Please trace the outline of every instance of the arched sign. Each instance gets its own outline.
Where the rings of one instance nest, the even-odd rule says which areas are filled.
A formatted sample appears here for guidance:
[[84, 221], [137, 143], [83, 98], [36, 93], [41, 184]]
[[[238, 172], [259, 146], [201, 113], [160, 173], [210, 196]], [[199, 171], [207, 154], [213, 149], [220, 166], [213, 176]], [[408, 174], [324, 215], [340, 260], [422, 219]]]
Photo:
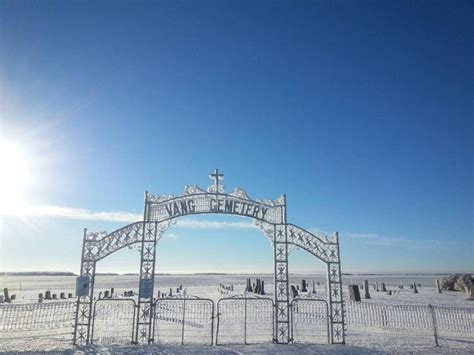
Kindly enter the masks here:
[[299, 248], [312, 254], [327, 265], [327, 283], [331, 343], [344, 344], [345, 336], [339, 242], [337, 232], [332, 238], [321, 234], [316, 234], [287, 222], [287, 207], [285, 194], [275, 200], [251, 199], [243, 189], [237, 187], [232, 193], [226, 193], [224, 187], [220, 182], [223, 176], [217, 169], [209, 177], [215, 181], [205, 190], [195, 185], [185, 187], [183, 194], [179, 196], [169, 195], [160, 196], [145, 193], [144, 220], [133, 223], [108, 234], [104, 232], [93, 233], [84, 231], [80, 276], [82, 286], [89, 281], [88, 294], [78, 293], [74, 337], [74, 344], [90, 344], [91, 321], [96, 263], [102, 259], [122, 248], [136, 244], [140, 245], [140, 277], [138, 301], [138, 309], [134, 337], [136, 343], [152, 343], [153, 291], [154, 284], [157, 242], [170, 226], [183, 216], [203, 214], [218, 214], [237, 215], [250, 218], [271, 242], [274, 250], [274, 279], [275, 331], [274, 338], [277, 343], [286, 343], [290, 342], [288, 254], [292, 249]]

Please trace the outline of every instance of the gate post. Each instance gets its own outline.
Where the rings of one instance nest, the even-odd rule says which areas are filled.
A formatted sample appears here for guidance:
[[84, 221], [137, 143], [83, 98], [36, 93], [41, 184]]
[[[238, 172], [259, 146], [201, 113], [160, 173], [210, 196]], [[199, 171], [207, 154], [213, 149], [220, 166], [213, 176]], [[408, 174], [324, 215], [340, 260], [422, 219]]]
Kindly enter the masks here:
[[338, 259], [327, 262], [327, 279], [329, 307], [330, 326], [331, 334], [331, 344], [345, 344], [344, 307], [341, 270], [340, 262], [339, 241], [338, 233], [336, 231], [335, 236], [336, 246], [335, 256]]
[[142, 343], [148, 343], [152, 342], [153, 308], [154, 279], [155, 267], [157, 232], [157, 222], [149, 222], [148, 212], [149, 208], [148, 194], [146, 191], [145, 196], [144, 218], [143, 229], [141, 244], [140, 277], [138, 300], [136, 319], [136, 325], [134, 341], [135, 344]]
[[285, 344], [289, 342], [289, 299], [288, 258], [288, 243], [286, 217], [286, 197], [284, 194], [284, 220], [282, 224], [274, 225], [274, 283], [275, 315], [275, 332], [274, 336], [276, 343], [280, 343]]
[[88, 277], [88, 295], [85, 296], [77, 295], [75, 317], [73, 341], [73, 345], [82, 345], [90, 343], [90, 338], [92, 314], [92, 306], [94, 291], [95, 274], [96, 264], [93, 251], [96, 246], [95, 238], [88, 238], [87, 229], [84, 229], [82, 252], [81, 260], [80, 277]]

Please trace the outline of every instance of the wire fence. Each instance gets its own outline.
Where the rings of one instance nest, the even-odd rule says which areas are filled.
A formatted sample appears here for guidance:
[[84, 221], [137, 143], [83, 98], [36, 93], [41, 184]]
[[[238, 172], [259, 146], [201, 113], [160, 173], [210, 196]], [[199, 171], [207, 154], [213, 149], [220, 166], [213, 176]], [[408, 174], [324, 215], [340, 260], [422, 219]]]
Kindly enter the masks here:
[[75, 306], [74, 302], [56, 302], [52, 303], [23, 304], [13, 305], [4, 305], [0, 306], [0, 351], [7, 350], [14, 348], [20, 344], [24, 344], [26, 339], [28, 348], [32, 349], [46, 342], [54, 342], [55, 345], [65, 345], [71, 343], [72, 339], [74, 316]]
[[[217, 325], [216, 344], [243, 344], [272, 342], [274, 329], [274, 308], [272, 299], [246, 298], [225, 298], [218, 301], [216, 313], [213, 300], [193, 299], [183, 299], [159, 300], [154, 307], [154, 337], [156, 343], [201, 344], [213, 344], [214, 323]], [[458, 340], [474, 344], [474, 308], [469, 308], [423, 305], [396, 305], [359, 302], [346, 302], [346, 320], [349, 333], [348, 343], [355, 337], [369, 338], [375, 333], [384, 336], [376, 339], [387, 339], [403, 335], [408, 345], [422, 340], [424, 344], [434, 345], [439, 341]], [[59, 302], [6, 305], [0, 305], [0, 351], [7, 351], [27, 346], [31, 350], [46, 344], [52, 344], [56, 347], [71, 345], [72, 339], [75, 306], [74, 302]], [[93, 338], [95, 343], [129, 343], [133, 329], [135, 306], [132, 301], [101, 301], [96, 303], [93, 331]], [[291, 317], [294, 343], [324, 343], [327, 336], [327, 311], [323, 302], [300, 300], [293, 303]]]
[[428, 341], [438, 346], [439, 339], [461, 339], [474, 342], [474, 308], [467, 308], [424, 305], [400, 305], [380, 304], [356, 302], [349, 302], [346, 304], [347, 314], [347, 323], [349, 331], [354, 331], [358, 333], [366, 333], [372, 330], [382, 331], [395, 336], [402, 334], [408, 337], [423, 337], [429, 339]]

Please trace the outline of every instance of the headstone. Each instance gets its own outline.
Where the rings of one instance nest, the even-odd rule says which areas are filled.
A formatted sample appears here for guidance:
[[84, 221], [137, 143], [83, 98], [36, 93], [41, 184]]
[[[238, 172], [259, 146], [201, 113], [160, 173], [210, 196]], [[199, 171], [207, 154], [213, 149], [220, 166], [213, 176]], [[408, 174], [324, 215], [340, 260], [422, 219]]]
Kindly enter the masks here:
[[39, 293], [38, 295], [38, 299], [43, 299], [43, 293]]
[[405, 288], [404, 287], [403, 285], [399, 285], [398, 287], [400, 290]]
[[376, 291], [379, 292], [379, 285], [377, 281], [376, 284]]
[[389, 289], [386, 293], [386, 294], [391, 296], [392, 295], [392, 291], [390, 290]]
[[421, 283], [417, 283], [417, 287], [421, 288]]
[[359, 302], [361, 301], [359, 289], [358, 285], [350, 285], [348, 286], [349, 290], [349, 296], [351, 301]]
[[177, 287], [176, 292], [176, 294], [179, 294], [180, 293], [180, 289], [181, 288]]
[[9, 291], [8, 293], [8, 288], [4, 288], [4, 298], [5, 302], [10, 302]]
[[179, 287], [181, 291], [183, 288], [182, 284], [181, 283]]
[[302, 279], [301, 284], [301, 292], [307, 292], [307, 287], [306, 280]]
[[370, 295], [369, 291], [368, 280], [364, 280], [365, 297], [365, 299], [369, 299], [371, 298]]
[[300, 291], [300, 286], [298, 285], [296, 285], [297, 290]]
[[170, 288], [169, 293], [169, 297], [172, 297], [173, 295], [172, 288]]
[[469, 300], [474, 301], [474, 279], [471, 278], [471, 283], [470, 290], [471, 292], [470, 291], [470, 296]]
[[381, 285], [381, 290], [382, 292], [386, 292], [387, 291], [386, 288], [385, 283], [382, 282]]
[[52, 297], [53, 300], [57, 300], [57, 294], [53, 294]]
[[14, 301], [16, 298], [16, 294], [12, 294], [10, 298], [11, 301]]
[[110, 295], [109, 294], [109, 290], [105, 290], [104, 293], [104, 298], [107, 299], [108, 299]]
[[313, 280], [312, 285], [312, 293], [315, 294], [316, 294], [315, 283]]
[[161, 295], [159, 294], [161, 293], [159, 289], [157, 292], [157, 298], [160, 298]]
[[0, 303], [4, 303], [4, 295], [0, 295]]
[[260, 295], [265, 295], [264, 285], [264, 281], [262, 279], [261, 283], [261, 286]]
[[292, 297], [293, 298], [299, 297], [298, 296], [298, 292], [294, 285], [291, 285]]
[[247, 279], [246, 292], [252, 292], [251, 279], [249, 278]]
[[61, 292], [60, 295], [60, 299], [66, 299], [65, 293], [63, 292]]
[[413, 291], [416, 295], [418, 293], [417, 286], [415, 282], [413, 285]]
[[437, 291], [438, 293], [442, 293], [441, 287], [439, 279], [436, 279], [436, 283]]
[[233, 291], [234, 291], [234, 288], [232, 283], [230, 286], [230, 290]]
[[415, 288], [414, 287], [414, 284], [410, 284], [409, 287], [411, 289]]
[[68, 298], [73, 298], [73, 294], [72, 293], [68, 293]]
[[[98, 299], [101, 300], [102, 298], [102, 292], [103, 291], [99, 292]], [[54, 299], [54, 294], [53, 297]]]
[[114, 295], [114, 291], [115, 291], [113, 287], [112, 287], [110, 292], [110, 296], [113, 297]]
[[51, 296], [51, 290], [50, 292], [49, 290], [45, 292], [45, 298], [46, 300], [50, 300], [52, 299]]
[[[38, 303], [42, 303], [43, 301], [43, 297], [39, 297], [38, 298]], [[39, 294], [39, 296], [41, 295], [42, 296], [42, 294]]]
[[320, 282], [317, 282], [318, 287], [320, 284]]

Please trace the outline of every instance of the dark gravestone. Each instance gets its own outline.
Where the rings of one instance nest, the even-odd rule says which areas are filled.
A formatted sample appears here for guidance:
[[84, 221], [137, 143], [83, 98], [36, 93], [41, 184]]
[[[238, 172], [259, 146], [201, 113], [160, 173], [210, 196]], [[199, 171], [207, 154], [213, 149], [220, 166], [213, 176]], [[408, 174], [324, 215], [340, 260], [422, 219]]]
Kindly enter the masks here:
[[386, 294], [391, 296], [392, 295], [392, 291], [390, 290], [386, 292]]
[[14, 301], [16, 298], [16, 294], [12, 294], [10, 298], [11, 301]]
[[159, 289], [157, 293], [157, 298], [160, 298], [161, 295], [159, 294], [161, 293]]
[[264, 285], [264, 281], [262, 279], [261, 283], [261, 286], [260, 295], [265, 295]]
[[109, 290], [105, 290], [104, 293], [104, 298], [107, 299], [109, 298]]
[[232, 283], [230, 286], [230, 290], [233, 291], [234, 291], [234, 288]]
[[114, 295], [114, 291], [115, 291], [113, 287], [111, 289], [110, 296], [113, 297]]
[[43, 299], [43, 293], [39, 293], [38, 295], [38, 299]]
[[73, 293], [68, 293], [68, 298], [73, 298]]
[[300, 291], [300, 286], [298, 285], [296, 285], [297, 290]]
[[172, 297], [173, 295], [172, 288], [170, 288], [169, 293], [169, 297]]
[[52, 297], [53, 300], [57, 300], [57, 294], [53, 294]]
[[65, 293], [63, 292], [61, 292], [60, 295], [60, 299], [66, 299]]
[[38, 303], [42, 303], [43, 301], [43, 297], [42, 293], [39, 293], [38, 298]]
[[376, 284], [376, 291], [379, 292], [379, 285], [377, 281]]
[[474, 301], [474, 279], [471, 278], [470, 292], [470, 296], [469, 300]]
[[176, 294], [179, 294], [180, 293], [180, 289], [179, 286], [176, 290]]
[[412, 289], [414, 288], [414, 284], [410, 284], [409, 286], [411, 290]]
[[313, 280], [312, 285], [312, 293], [315, 294], [316, 294], [315, 283]]
[[371, 298], [370, 295], [369, 291], [368, 280], [364, 280], [364, 285], [365, 295], [365, 299], [369, 299]]
[[318, 287], [320, 284], [320, 282], [317, 282]]
[[442, 293], [441, 287], [439, 279], [436, 279], [436, 283], [437, 291], [438, 293]]
[[405, 288], [404, 287], [403, 285], [399, 285], [398, 287], [400, 290]]
[[349, 285], [349, 296], [351, 301], [360, 302], [361, 300], [359, 289], [358, 285]]
[[413, 291], [416, 295], [418, 293], [417, 286], [414, 282], [413, 287]]
[[298, 292], [294, 285], [291, 285], [292, 297], [293, 298], [299, 297], [298, 296]]
[[381, 290], [382, 292], [386, 292], [387, 290], [385, 285], [386, 284], [382, 282], [381, 285]]
[[51, 291], [46, 291], [45, 294], [45, 299], [47, 300], [49, 300], [53, 299], [51, 297]]
[[6, 302], [10, 302], [9, 291], [8, 293], [8, 288], [4, 288], [4, 301]]
[[248, 292], [252, 292], [251, 283], [251, 282], [250, 278], [247, 278], [246, 287], [245, 291]]
[[307, 287], [306, 280], [302, 279], [301, 284], [301, 292], [307, 292]]

